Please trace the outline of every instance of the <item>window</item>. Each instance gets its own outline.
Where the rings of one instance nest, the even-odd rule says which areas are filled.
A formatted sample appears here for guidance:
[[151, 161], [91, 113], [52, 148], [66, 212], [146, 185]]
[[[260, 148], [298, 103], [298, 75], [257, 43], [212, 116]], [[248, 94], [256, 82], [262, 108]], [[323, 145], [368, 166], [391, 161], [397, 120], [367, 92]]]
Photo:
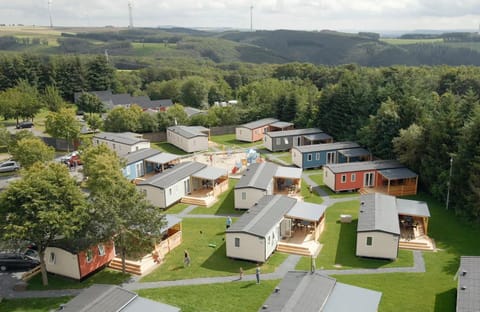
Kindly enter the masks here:
[[267, 240], [267, 244], [270, 245], [271, 243], [271, 236], [269, 235]]
[[368, 236], [366, 239], [366, 245], [368, 246], [372, 246], [373, 241], [373, 237]]
[[169, 188], [169, 195], [172, 195], [172, 188]]
[[235, 238], [235, 247], [240, 247], [240, 238]]
[[98, 247], [98, 252], [99, 256], [104, 256], [105, 254], [105, 249], [103, 244], [100, 244], [96, 247]]
[[267, 141], [267, 137], [265, 135], [264, 140], [265, 143]]
[[247, 198], [246, 193], [247, 192], [242, 192], [241, 195], [242, 200], [246, 200], [246, 196]]
[[320, 160], [320, 153], [317, 152], [316, 155], [316, 160]]
[[341, 176], [341, 183], [346, 183], [346, 176], [347, 175], [343, 174]]
[[310, 161], [312, 161], [312, 154], [308, 154], [307, 156], [307, 160]]
[[351, 182], [355, 182], [356, 180], [356, 175], [357, 174], [353, 173], [351, 175]]
[[289, 142], [288, 138], [284, 138], [284, 144], [288, 145], [289, 143]]
[[86, 262], [89, 263], [93, 260], [93, 253], [91, 249], [88, 249], [86, 252]]
[[281, 138], [276, 138], [276, 145], [280, 145], [281, 143]]
[[56, 256], [54, 252], [50, 252], [49, 257], [48, 263], [49, 262], [51, 264], [55, 264], [56, 262]]

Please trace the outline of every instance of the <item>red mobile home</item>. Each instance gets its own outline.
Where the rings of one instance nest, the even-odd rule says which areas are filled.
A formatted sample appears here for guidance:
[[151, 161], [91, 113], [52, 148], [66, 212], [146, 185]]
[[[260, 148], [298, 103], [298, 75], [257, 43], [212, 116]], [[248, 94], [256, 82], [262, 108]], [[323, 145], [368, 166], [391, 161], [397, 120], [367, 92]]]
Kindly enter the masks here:
[[236, 127], [236, 140], [249, 142], [253, 142], [263, 140], [265, 133], [269, 131], [276, 131], [289, 130], [293, 129], [293, 124], [289, 122], [285, 122], [279, 121], [274, 118], [265, 118], [259, 120], [247, 123]]
[[417, 194], [418, 175], [402, 165], [398, 161], [390, 160], [378, 160], [376, 161], [371, 161], [335, 164], [328, 164], [324, 166], [324, 176], [323, 180], [326, 185], [335, 192], [344, 191], [358, 190], [363, 188], [386, 194], [398, 196]]

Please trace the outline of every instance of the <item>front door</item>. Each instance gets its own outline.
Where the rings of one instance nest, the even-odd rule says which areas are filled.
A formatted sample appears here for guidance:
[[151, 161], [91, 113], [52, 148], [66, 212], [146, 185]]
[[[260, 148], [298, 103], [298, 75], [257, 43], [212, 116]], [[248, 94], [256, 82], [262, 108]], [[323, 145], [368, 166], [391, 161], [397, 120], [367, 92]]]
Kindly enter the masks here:
[[335, 164], [336, 162], [336, 152], [327, 152], [326, 157], [327, 155], [327, 160], [326, 160], [327, 162], [325, 163], [330, 164]]
[[296, 146], [301, 146], [301, 137], [299, 136], [295, 137], [294, 137], [293, 141], [293, 145]]
[[145, 172], [144, 174], [144, 169], [143, 162], [139, 163], [136, 164], [136, 169], [137, 177], [141, 177], [144, 176]]
[[374, 185], [374, 172], [366, 172], [364, 175], [364, 187], [373, 187]]

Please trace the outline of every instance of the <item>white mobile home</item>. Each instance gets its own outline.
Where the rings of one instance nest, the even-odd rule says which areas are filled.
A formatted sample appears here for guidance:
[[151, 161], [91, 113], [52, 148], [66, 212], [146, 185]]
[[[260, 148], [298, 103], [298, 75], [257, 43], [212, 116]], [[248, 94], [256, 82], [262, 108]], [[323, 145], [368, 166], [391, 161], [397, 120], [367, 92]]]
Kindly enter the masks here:
[[199, 151], [208, 150], [209, 129], [199, 126], [172, 126], [167, 129], [167, 142], [189, 153]]
[[234, 189], [234, 207], [237, 209], [249, 209], [264, 196], [273, 194], [273, 176], [277, 170], [278, 166], [272, 163], [266, 163], [256, 163], [249, 166], [244, 173]]
[[92, 140], [94, 145], [106, 144], [109, 148], [116, 152], [118, 156], [123, 156], [129, 153], [143, 149], [150, 148], [150, 144], [149, 140], [142, 138], [142, 135], [130, 132], [116, 133], [102, 132], [94, 135]]

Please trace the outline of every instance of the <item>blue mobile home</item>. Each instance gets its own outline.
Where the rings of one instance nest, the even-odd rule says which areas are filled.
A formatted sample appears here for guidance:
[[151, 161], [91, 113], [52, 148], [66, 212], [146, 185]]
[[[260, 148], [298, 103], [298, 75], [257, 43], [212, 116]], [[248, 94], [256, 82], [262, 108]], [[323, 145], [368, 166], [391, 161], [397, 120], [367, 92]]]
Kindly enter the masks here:
[[336, 143], [317, 144], [311, 145], [299, 146], [293, 147], [291, 151], [292, 155], [292, 160], [295, 165], [303, 169], [314, 168], [319, 168], [326, 164], [345, 162], [347, 158], [343, 157], [339, 157], [339, 151], [344, 150], [361, 148], [356, 142], [338, 142]]

